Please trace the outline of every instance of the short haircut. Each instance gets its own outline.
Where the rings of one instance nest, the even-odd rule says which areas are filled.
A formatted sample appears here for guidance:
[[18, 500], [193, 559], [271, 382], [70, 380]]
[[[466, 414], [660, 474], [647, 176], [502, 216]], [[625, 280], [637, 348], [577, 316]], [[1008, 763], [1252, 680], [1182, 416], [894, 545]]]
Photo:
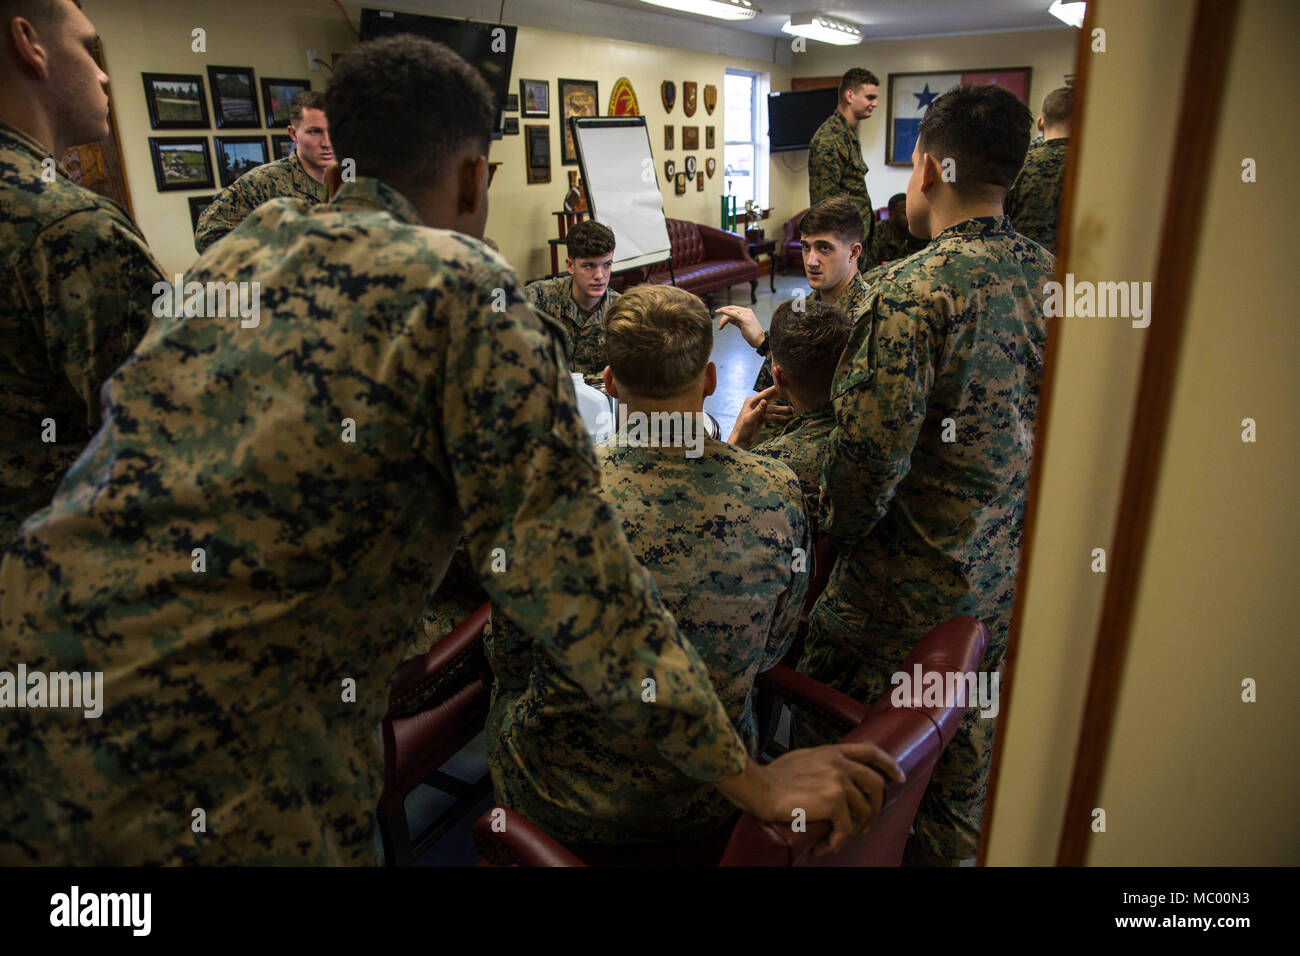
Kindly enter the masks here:
[[304, 110], [308, 109], [325, 111], [325, 95], [320, 91], [306, 90], [295, 95], [291, 101], [289, 113], [290, 117], [290, 124], [296, 127], [301, 123]]
[[571, 227], [567, 232], [565, 238], [567, 257], [575, 260], [601, 257], [613, 252], [615, 248], [615, 237], [613, 232], [606, 226], [593, 220], [584, 220]]
[[406, 33], [363, 42], [340, 59], [325, 91], [325, 107], [336, 157], [355, 160], [355, 174], [375, 177], [397, 185], [425, 186], [441, 180], [466, 144], [487, 152], [496, 115], [492, 93], [480, 73], [447, 47]]
[[1050, 92], [1044, 99], [1042, 107], [1042, 114], [1045, 125], [1059, 126], [1068, 124], [1071, 118], [1072, 98], [1072, 89], [1068, 87], [1061, 87]]
[[843, 103], [845, 94], [864, 85], [874, 85], [879, 86], [879, 79], [870, 70], [863, 68], [851, 68], [842, 75], [838, 93], [839, 98], [838, 102]]
[[895, 204], [906, 201], [906, 193], [897, 193], [890, 197], [887, 207], [892, 210]]
[[[6, 33], [10, 19], [18, 17], [24, 18], [37, 27], [48, 26], [61, 20], [61, 15], [66, 9], [62, 0], [0, 0], [0, 24]], [[70, 0], [77, 9], [82, 9], [81, 0]]]
[[1023, 165], [1028, 148], [1033, 117], [1027, 107], [1011, 92], [998, 86], [963, 84], [948, 91], [933, 101], [922, 118], [918, 134], [918, 148], [941, 162], [949, 158], [955, 161], [954, 191], [961, 197], [972, 197], [986, 192], [990, 186], [1008, 190]]
[[834, 197], [815, 204], [802, 217], [799, 224], [800, 233], [804, 236], [823, 233], [830, 233], [845, 244], [863, 243], [865, 234], [865, 228], [860, 212], [853, 202], [845, 197]]
[[791, 302], [782, 303], [773, 314], [770, 327], [770, 350], [773, 364], [781, 366], [796, 388], [821, 391], [830, 387], [840, 356], [847, 344], [853, 328], [853, 322], [843, 311], [822, 301], [808, 298], [803, 301], [801, 310], [796, 310]]
[[670, 285], [641, 285], [628, 290], [611, 305], [604, 318], [606, 352], [613, 376], [619, 385], [635, 396], [650, 398], [667, 398], [681, 394], [697, 379], [707, 366], [712, 348], [712, 322], [708, 310], [698, 296]]

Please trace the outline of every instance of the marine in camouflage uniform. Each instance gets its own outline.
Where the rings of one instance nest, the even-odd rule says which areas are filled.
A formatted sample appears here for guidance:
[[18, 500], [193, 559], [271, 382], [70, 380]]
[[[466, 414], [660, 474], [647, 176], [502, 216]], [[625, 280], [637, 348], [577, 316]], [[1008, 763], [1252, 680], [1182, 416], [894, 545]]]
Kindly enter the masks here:
[[1006, 197], [1005, 209], [1017, 232], [1034, 240], [1054, 254], [1056, 253], [1059, 209], [1069, 142], [1068, 137], [1048, 139], [1039, 146], [1029, 150], [1024, 164]]
[[[871, 288], [862, 273], [854, 273], [841, 292], [831, 300], [826, 300], [823, 296], [821, 290], [813, 290], [810, 298], [817, 301], [827, 301], [843, 312], [856, 324], [866, 314]], [[765, 359], [753, 386], [753, 391], [762, 391], [774, 385], [770, 354]]]
[[828, 440], [835, 423], [833, 403], [828, 401], [816, 407], [795, 415], [783, 425], [774, 437], [751, 446], [752, 453], [784, 462], [795, 472], [804, 496], [809, 517], [815, 520], [814, 533], [819, 528], [824, 517], [821, 513], [820, 492], [825, 466]]
[[524, 293], [531, 305], [560, 322], [564, 328], [568, 339], [567, 356], [571, 370], [588, 375], [600, 373], [608, 363], [604, 344], [603, 321], [606, 313], [619, 294], [608, 288], [591, 310], [583, 310], [572, 296], [573, 276], [569, 275], [527, 283]]
[[809, 156], [810, 206], [837, 196], [845, 196], [852, 200], [861, 214], [865, 230], [864, 248], [869, 246], [876, 223], [874, 213], [866, 183], [867, 166], [864, 160], [857, 130], [851, 127], [840, 111], [836, 109], [819, 127], [810, 141]]
[[898, 236], [892, 224], [892, 220], [885, 220], [875, 229], [873, 238], [864, 257], [870, 269], [911, 255], [925, 246], [925, 241], [914, 237], [908, 233], [903, 236]]
[[[609, 440], [597, 447], [604, 498], [620, 518], [634, 554], [652, 576], [681, 631], [702, 658], [730, 720], [753, 755], [758, 741], [752, 698], [755, 676], [780, 661], [794, 639], [808, 582], [807, 569], [796, 570], [795, 547], [810, 553], [809, 535], [796, 479], [787, 466], [708, 438], [700, 458], [687, 458], [681, 448], [619, 447]], [[737, 812], [715, 789], [662, 757], [651, 739], [621, 733], [548, 655], [535, 651], [533, 641], [495, 613], [486, 645], [496, 677], [488, 726], [489, 760], [497, 798], [566, 845], [644, 843], [691, 839], [713, 833]], [[641, 692], [639, 683], [623, 691]]]
[[[11, 124], [0, 122], [0, 255], [4, 280], [0, 292], [0, 479], [0, 546], [7, 543], [25, 517], [49, 504], [62, 477], [100, 425], [99, 389], [104, 380], [123, 362], [150, 326], [154, 284], [164, 277], [135, 223], [115, 203], [73, 183], [57, 166], [51, 183], [42, 178], [49, 151]], [[53, 420], [53, 432], [47, 432], [46, 419]]]
[[259, 166], [245, 173], [219, 194], [200, 216], [195, 236], [195, 247], [200, 254], [234, 229], [262, 204], [276, 197], [296, 198], [315, 203], [325, 202], [329, 198], [327, 186], [311, 177], [304, 169], [296, 151], [285, 158]]
[[[798, 669], [866, 703], [890, 691], [890, 678], [920, 638], [939, 623], [966, 613], [986, 623], [990, 641], [980, 669], [997, 672], [1003, 662], [1013, 603], [1045, 333], [1043, 286], [1052, 276], [1054, 259], [1043, 247], [1016, 234], [1007, 216], [968, 219], [939, 232], [924, 251], [896, 264], [875, 287], [869, 315], [856, 326], [836, 372], [832, 395], [838, 424], [831, 437], [824, 492], [828, 531], [839, 555], [826, 590], [813, 609], [805, 652]], [[941, 758], [915, 819], [916, 839], [923, 850], [950, 861], [975, 857], [995, 722], [971, 708]], [[943, 441], [944, 419], [955, 422], [955, 442]]]
[[[260, 320], [196, 316], [157, 319], [133, 356], [106, 384], [106, 422], [46, 510], [22, 528], [0, 566], [0, 625], [6, 658], [40, 671], [103, 671], [104, 712], [97, 721], [69, 709], [8, 710], [0, 726], [0, 863], [377, 863], [372, 823], [384, 768], [376, 729], [386, 708], [388, 682], [462, 533], [497, 611], [522, 626], [577, 694], [591, 696], [611, 726], [655, 742], [663, 758], [702, 783], [740, 774], [750, 759], [695, 650], [680, 635], [598, 490], [599, 471], [560, 351], [559, 328], [528, 307], [516, 275], [504, 260], [467, 235], [424, 227], [409, 200], [377, 180], [360, 177], [324, 206], [283, 198], [266, 203], [191, 268], [189, 281], [260, 281]], [[655, 707], [641, 702], [641, 681], [649, 676], [659, 688]], [[190, 829], [196, 807], [206, 810], [206, 833]], [[507, 570], [488, 574], [497, 547]]]

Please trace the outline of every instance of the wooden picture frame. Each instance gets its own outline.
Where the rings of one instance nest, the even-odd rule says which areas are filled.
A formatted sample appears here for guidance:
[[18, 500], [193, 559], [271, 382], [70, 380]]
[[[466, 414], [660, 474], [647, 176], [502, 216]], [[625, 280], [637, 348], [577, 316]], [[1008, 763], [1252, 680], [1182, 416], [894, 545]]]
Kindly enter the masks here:
[[504, 111], [509, 112], [519, 112], [519, 95], [515, 93], [507, 93]]
[[265, 78], [261, 79], [262, 98], [266, 116], [266, 127], [271, 128], [283, 128], [291, 122], [289, 112], [292, 99], [300, 93], [310, 91], [311, 85], [309, 80], [274, 78]]
[[664, 126], [664, 150], [675, 150], [675, 142], [674, 127], [671, 123]]
[[525, 156], [528, 184], [551, 182], [551, 152], [549, 136], [549, 125], [530, 125], [525, 126]]
[[933, 99], [960, 84], [997, 85], [1010, 90], [1026, 103], [1032, 75], [1031, 67], [995, 69], [933, 71], [892, 73], [888, 75], [888, 91], [886, 99], [886, 166], [910, 167], [921, 118]]
[[707, 126], [705, 129], [706, 136], [705, 147], [707, 149], [715, 149], [715, 126]]
[[253, 68], [214, 66], [207, 66], [214, 113], [215, 125], [217, 129], [261, 129], [261, 115], [258, 104], [256, 79]]
[[275, 161], [287, 158], [295, 152], [296, 145], [290, 137], [286, 134], [271, 134], [271, 147], [272, 161]]
[[686, 176], [684, 172], [677, 172], [675, 179], [675, 194], [682, 195], [686, 193]]
[[200, 74], [147, 73], [141, 74], [145, 90], [145, 95], [151, 128], [155, 130], [176, 129], [205, 130], [211, 127], [203, 78]]
[[682, 126], [683, 144], [682, 148], [685, 150], [695, 150], [699, 148], [699, 126]]
[[509, 116], [504, 118], [503, 131], [503, 135], [518, 135], [520, 132], [520, 122], [518, 117]]
[[149, 141], [157, 188], [161, 192], [198, 189], [211, 189], [215, 186], [208, 138], [201, 137], [150, 137]]
[[518, 96], [521, 118], [550, 118], [549, 85], [549, 80], [520, 79], [520, 91]]
[[696, 174], [696, 187], [697, 191], [704, 191], [705, 174], [701, 171]]
[[557, 82], [557, 94], [562, 126], [562, 165], [577, 165], [578, 161], [570, 118], [577, 116], [599, 116], [599, 97], [597, 81], [560, 78]]
[[269, 154], [266, 136], [216, 136], [214, 140], [214, 149], [222, 187], [228, 187], [245, 173], [269, 162]]
[[219, 194], [213, 194], [188, 197], [188, 204], [192, 223], [193, 231], [197, 232], [200, 217], [203, 211], [217, 199]]

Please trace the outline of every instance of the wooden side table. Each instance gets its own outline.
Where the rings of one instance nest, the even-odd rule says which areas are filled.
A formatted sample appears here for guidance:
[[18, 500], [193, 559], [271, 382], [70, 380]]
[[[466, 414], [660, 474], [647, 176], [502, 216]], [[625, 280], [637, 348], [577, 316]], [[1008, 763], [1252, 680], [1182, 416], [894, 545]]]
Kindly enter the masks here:
[[770, 291], [775, 292], [774, 278], [776, 270], [776, 260], [775, 253], [776, 243], [774, 239], [764, 239], [747, 242], [750, 257], [755, 259], [764, 254], [768, 255], [771, 266], [769, 277]]

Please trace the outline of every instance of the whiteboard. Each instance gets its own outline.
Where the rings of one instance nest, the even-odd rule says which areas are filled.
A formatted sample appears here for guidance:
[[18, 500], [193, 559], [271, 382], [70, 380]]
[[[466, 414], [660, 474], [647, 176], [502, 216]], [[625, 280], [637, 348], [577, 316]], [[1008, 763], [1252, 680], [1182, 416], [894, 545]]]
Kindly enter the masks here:
[[575, 145], [592, 217], [610, 228], [615, 233], [616, 245], [613, 272], [669, 260], [671, 249], [658, 179], [645, 118], [635, 117], [572, 117]]

